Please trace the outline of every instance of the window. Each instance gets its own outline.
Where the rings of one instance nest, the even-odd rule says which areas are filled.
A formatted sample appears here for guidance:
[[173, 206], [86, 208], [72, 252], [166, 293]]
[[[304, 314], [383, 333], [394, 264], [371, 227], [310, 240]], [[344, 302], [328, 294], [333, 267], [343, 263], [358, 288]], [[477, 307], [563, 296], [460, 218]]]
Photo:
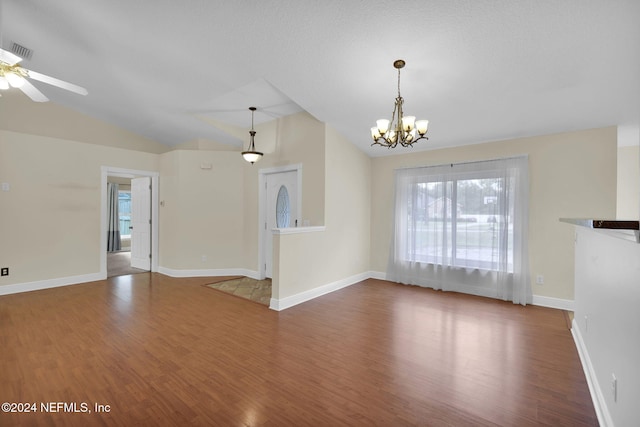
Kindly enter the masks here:
[[[443, 263], [454, 266], [498, 270], [501, 254], [505, 253], [508, 271], [513, 273], [513, 215], [501, 215], [500, 206], [509, 202], [504, 191], [510, 187], [509, 178], [490, 173], [483, 172], [446, 177], [432, 177], [426, 176], [409, 185], [413, 187], [407, 192], [406, 229], [408, 244], [401, 256], [404, 260], [434, 263]], [[508, 210], [513, 211], [513, 205]]]
[[131, 212], [131, 192], [127, 190], [118, 190], [118, 206], [119, 228], [121, 237], [130, 237]]
[[531, 300], [528, 267], [528, 157], [506, 159], [395, 170], [395, 202], [393, 231], [387, 278], [398, 282], [506, 299], [523, 304]]
[[289, 227], [290, 221], [290, 201], [287, 189], [285, 185], [281, 185], [281, 186], [278, 192], [276, 203], [276, 227], [281, 228]]

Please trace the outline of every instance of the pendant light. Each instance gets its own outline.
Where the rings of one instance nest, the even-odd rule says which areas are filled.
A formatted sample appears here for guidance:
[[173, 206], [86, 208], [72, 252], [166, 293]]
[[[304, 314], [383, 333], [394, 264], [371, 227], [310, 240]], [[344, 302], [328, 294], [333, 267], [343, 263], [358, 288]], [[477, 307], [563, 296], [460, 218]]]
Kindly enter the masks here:
[[261, 159], [264, 154], [255, 150], [255, 144], [254, 139], [256, 132], [254, 129], [254, 112], [256, 111], [256, 107], [249, 107], [249, 110], [251, 110], [251, 120], [250, 141], [249, 146], [247, 151], [243, 151], [242, 155], [245, 160], [250, 163], [253, 164]]

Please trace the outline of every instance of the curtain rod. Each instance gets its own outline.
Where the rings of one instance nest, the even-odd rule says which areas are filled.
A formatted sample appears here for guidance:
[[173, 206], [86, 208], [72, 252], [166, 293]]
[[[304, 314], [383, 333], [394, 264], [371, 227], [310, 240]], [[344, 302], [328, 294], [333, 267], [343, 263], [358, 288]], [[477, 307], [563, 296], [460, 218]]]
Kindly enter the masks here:
[[520, 155], [500, 158], [494, 159], [481, 160], [461, 162], [455, 163], [446, 163], [434, 165], [412, 166], [406, 166], [393, 169], [396, 170], [415, 169], [424, 168], [431, 168], [447, 166], [453, 167], [455, 165], [461, 165], [490, 162], [494, 161], [507, 160], [526, 158], [528, 159], [529, 155], [527, 154]]

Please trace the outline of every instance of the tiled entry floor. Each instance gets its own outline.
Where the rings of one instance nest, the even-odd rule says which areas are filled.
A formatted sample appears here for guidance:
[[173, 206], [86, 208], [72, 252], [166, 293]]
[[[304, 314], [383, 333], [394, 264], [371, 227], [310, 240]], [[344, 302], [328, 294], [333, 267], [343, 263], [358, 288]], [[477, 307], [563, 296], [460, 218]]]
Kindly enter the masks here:
[[271, 288], [272, 286], [271, 279], [259, 280], [246, 277], [234, 279], [207, 285], [207, 286], [217, 290], [254, 301], [264, 305], [269, 306], [271, 297]]

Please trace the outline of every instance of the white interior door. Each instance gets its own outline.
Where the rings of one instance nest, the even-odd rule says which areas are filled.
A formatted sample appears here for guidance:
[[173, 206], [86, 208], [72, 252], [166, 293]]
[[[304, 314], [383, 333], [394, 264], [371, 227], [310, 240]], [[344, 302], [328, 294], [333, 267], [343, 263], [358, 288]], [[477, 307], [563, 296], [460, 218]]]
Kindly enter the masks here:
[[131, 179], [131, 267], [147, 270], [151, 269], [151, 177], [142, 177]]
[[298, 197], [298, 170], [293, 170], [288, 172], [274, 173], [266, 175], [265, 194], [265, 220], [263, 231], [264, 235], [265, 271], [265, 276], [270, 278], [272, 277], [273, 257], [273, 228], [282, 228], [297, 227], [300, 221], [298, 208], [299, 204]]

